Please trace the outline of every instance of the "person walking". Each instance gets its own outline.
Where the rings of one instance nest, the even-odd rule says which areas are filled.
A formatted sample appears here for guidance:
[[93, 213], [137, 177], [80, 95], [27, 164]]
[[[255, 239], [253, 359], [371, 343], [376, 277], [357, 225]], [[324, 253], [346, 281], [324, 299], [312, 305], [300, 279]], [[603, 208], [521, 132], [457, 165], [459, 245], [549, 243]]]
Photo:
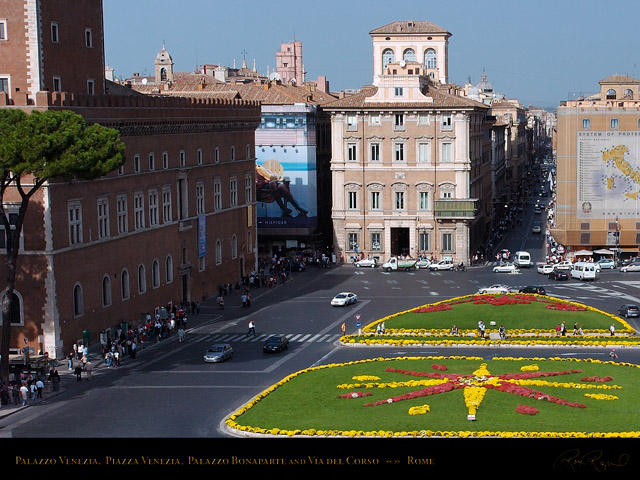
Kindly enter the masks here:
[[180, 343], [184, 342], [185, 337], [185, 333], [184, 329], [182, 325], [180, 325], [178, 329], [178, 335], [179, 341]]
[[68, 356], [67, 355], [68, 365], [68, 370], [73, 370], [73, 364], [74, 352], [70, 352]]
[[29, 389], [27, 387], [26, 382], [22, 382], [22, 384], [19, 391], [21, 400], [22, 400], [22, 406], [26, 406], [29, 393]]
[[616, 361], [618, 359], [618, 355], [615, 350], [615, 347], [609, 354], [609, 356], [612, 361]]
[[60, 379], [59, 373], [55, 367], [53, 367], [50, 372], [49, 377], [49, 378], [52, 383], [53, 392], [54, 391], [59, 391]]
[[91, 361], [89, 359], [85, 365], [85, 371], [87, 374], [87, 380], [90, 381], [92, 377], [93, 365]]
[[340, 327], [341, 331], [341, 334], [344, 336], [346, 333], [346, 323], [344, 322], [343, 321]]
[[82, 367], [79, 365], [77, 365], [74, 371], [77, 381], [79, 382], [81, 381]]
[[43, 398], [42, 394], [44, 387], [44, 382], [40, 379], [38, 379], [35, 384], [37, 391], [37, 398]]
[[252, 333], [255, 337], [256, 336], [255, 323], [252, 319], [249, 323], [249, 329], [247, 333], [247, 336], [250, 336]]

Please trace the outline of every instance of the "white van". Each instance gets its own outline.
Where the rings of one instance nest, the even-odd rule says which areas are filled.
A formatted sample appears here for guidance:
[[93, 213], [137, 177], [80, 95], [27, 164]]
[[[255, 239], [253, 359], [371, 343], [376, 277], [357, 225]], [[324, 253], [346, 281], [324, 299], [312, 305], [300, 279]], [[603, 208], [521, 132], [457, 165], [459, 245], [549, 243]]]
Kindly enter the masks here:
[[573, 264], [571, 270], [571, 278], [575, 278], [581, 280], [595, 280], [596, 276], [596, 265], [591, 262], [578, 262]]
[[517, 251], [515, 254], [514, 259], [514, 263], [517, 267], [521, 268], [523, 267], [530, 268], [531, 264], [531, 257], [529, 253], [525, 251]]

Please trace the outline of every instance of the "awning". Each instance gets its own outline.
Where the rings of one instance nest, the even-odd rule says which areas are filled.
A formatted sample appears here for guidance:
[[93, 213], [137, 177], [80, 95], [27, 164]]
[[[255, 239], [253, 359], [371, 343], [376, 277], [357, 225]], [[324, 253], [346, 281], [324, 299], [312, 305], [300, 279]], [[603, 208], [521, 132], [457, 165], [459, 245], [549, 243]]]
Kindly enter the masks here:
[[595, 250], [594, 253], [601, 255], [614, 255], [614, 252], [610, 250], [606, 249], [598, 249], [600, 250]]
[[581, 250], [574, 252], [575, 257], [576, 256], [592, 256], [593, 254], [593, 252], [588, 250]]

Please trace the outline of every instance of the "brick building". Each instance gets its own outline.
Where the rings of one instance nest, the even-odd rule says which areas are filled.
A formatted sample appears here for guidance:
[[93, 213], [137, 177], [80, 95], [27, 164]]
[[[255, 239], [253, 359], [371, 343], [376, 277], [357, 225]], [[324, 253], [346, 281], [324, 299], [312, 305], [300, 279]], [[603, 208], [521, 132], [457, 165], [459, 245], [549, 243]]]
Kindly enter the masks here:
[[[219, 284], [234, 284], [256, 266], [255, 162], [254, 133], [260, 122], [260, 103], [245, 100], [166, 98], [132, 94], [116, 95], [105, 93], [102, 12], [101, 0], [55, 1], [26, 0], [13, 3], [2, 20], [6, 37], [0, 43], [0, 62], [11, 86], [0, 95], [1, 108], [42, 109], [71, 109], [89, 121], [118, 129], [126, 146], [126, 162], [122, 168], [92, 182], [63, 183], [52, 179], [43, 186], [29, 205], [22, 237], [15, 293], [21, 307], [12, 316], [12, 345], [16, 350], [27, 344], [36, 353], [45, 351], [55, 358], [66, 355], [85, 330], [90, 332], [93, 346], [101, 335], [109, 335], [119, 326], [139, 323], [142, 313], [185, 302], [195, 302], [217, 294]], [[9, 191], [4, 204], [9, 212], [16, 197]], [[55, 46], [55, 38], [66, 40]], [[57, 47], [56, 55], [46, 53]]]

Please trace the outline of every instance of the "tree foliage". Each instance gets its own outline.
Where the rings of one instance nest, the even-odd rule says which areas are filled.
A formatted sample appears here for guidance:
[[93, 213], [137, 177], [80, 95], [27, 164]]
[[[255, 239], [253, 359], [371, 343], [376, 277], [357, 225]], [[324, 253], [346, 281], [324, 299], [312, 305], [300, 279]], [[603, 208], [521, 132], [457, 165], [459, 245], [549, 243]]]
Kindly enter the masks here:
[[[7, 318], [12, 306], [20, 236], [29, 201], [35, 192], [48, 180], [58, 179], [67, 181], [96, 179], [120, 167], [125, 162], [125, 147], [118, 130], [105, 127], [96, 123], [88, 124], [82, 116], [68, 110], [49, 110], [26, 113], [20, 109], [2, 108], [0, 112], [0, 169], [2, 173], [0, 180], [0, 223], [6, 233], [6, 252], [7, 283], [2, 305], [3, 318]], [[1, 359], [0, 372], [6, 380], [9, 372], [10, 322], [4, 320], [2, 330]], [[5, 195], [12, 187], [17, 191], [21, 199], [17, 217], [11, 227], [5, 207]]]

